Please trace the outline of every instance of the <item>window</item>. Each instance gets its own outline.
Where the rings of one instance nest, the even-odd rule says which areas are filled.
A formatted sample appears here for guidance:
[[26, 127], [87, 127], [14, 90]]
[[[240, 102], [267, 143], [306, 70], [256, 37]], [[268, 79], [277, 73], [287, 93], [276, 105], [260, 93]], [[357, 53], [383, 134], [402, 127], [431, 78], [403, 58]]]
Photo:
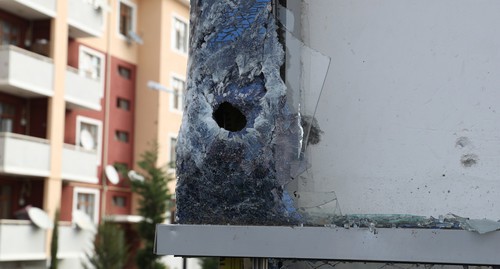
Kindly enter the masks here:
[[117, 100], [117, 107], [124, 110], [129, 111], [130, 109], [130, 101], [126, 99], [118, 97]]
[[170, 165], [172, 165], [173, 166], [169, 168], [175, 168], [176, 156], [177, 138], [173, 137], [171, 137], [170, 140]]
[[183, 98], [186, 86], [185, 82], [179, 78], [173, 77], [172, 80], [172, 89], [174, 93], [172, 97], [172, 102], [171, 107], [176, 110], [182, 110], [183, 108]]
[[113, 196], [112, 200], [113, 206], [120, 207], [126, 207], [126, 199], [127, 201], [126, 197], [122, 196]]
[[21, 36], [19, 27], [16, 26], [10, 23], [0, 19], [0, 44], [3, 45], [15, 45], [17, 46], [21, 45]]
[[13, 126], [15, 114], [15, 107], [12, 105], [1, 102], [0, 103], [0, 132], [12, 132], [13, 130]]
[[120, 35], [126, 37], [128, 36], [130, 31], [135, 31], [136, 15], [136, 9], [135, 5], [131, 2], [123, 0], [119, 0], [119, 22], [118, 24], [119, 28], [118, 30]]
[[184, 21], [178, 18], [174, 17], [173, 28], [174, 28], [172, 32], [173, 36], [173, 48], [178, 51], [182, 53], [187, 53], [188, 51], [188, 24]]
[[118, 72], [121, 77], [126, 79], [129, 80], [131, 79], [131, 70], [128, 68], [122, 66], [118, 66]]
[[118, 131], [118, 129], [115, 133], [115, 138], [119, 141], [127, 143], [129, 142], [129, 133], [124, 131]]
[[[102, 121], [94, 119], [81, 116], [77, 116], [76, 137], [76, 145], [92, 150], [96, 150], [98, 157], [98, 164], [102, 163], [101, 162], [102, 134]], [[90, 140], [88, 137], [89, 133], [91, 138]], [[85, 136], [86, 138], [81, 139]]]
[[86, 77], [101, 81], [104, 76], [104, 55], [100, 52], [94, 50], [84, 46], [80, 46], [79, 53], [79, 68], [80, 72], [86, 76]]
[[98, 206], [99, 190], [90, 188], [75, 187], [73, 194], [73, 211], [79, 210], [87, 214], [91, 218], [94, 223], [98, 223], [98, 216], [99, 210]]
[[11, 188], [12, 187], [3, 185], [2, 187], [0, 184], [0, 219], [5, 219], [10, 218], [11, 202]]

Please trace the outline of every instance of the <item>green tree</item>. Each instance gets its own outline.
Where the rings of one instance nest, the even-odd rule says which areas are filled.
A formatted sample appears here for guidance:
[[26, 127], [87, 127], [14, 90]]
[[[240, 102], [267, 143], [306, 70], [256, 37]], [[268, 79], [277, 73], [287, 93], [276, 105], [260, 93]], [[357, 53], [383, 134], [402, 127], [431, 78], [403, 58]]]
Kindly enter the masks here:
[[[124, 267], [127, 257], [128, 248], [125, 241], [124, 231], [118, 226], [107, 222], [104, 222], [98, 226], [98, 231], [94, 243], [94, 253], [92, 256], [87, 254], [88, 264], [84, 263], [83, 267], [87, 269], [91, 268], [98, 269], [121, 269]], [[89, 263], [91, 267], [88, 266]]]
[[141, 156], [141, 160], [137, 163], [144, 173], [144, 180], [137, 180], [131, 179], [132, 190], [140, 196], [139, 206], [138, 210], [143, 219], [138, 226], [138, 233], [143, 242], [143, 247], [137, 251], [136, 262], [139, 268], [144, 269], [163, 269], [167, 267], [159, 261], [159, 256], [155, 255], [153, 251], [154, 247], [155, 232], [156, 224], [164, 222], [166, 213], [168, 208], [168, 204], [171, 197], [168, 190], [167, 184], [171, 179], [165, 171], [165, 169], [157, 165], [158, 157], [158, 145], [154, 144], [152, 149], [145, 151]]
[[199, 265], [200, 265], [202, 269], [218, 269], [219, 267], [219, 258], [217, 257], [201, 257], [203, 258], [199, 258]]
[[51, 239], [50, 253], [51, 257], [50, 264], [50, 269], [57, 269], [58, 265], [57, 257], [58, 247], [58, 237], [59, 219], [60, 213], [57, 209], [55, 214], [54, 221], [54, 226]]

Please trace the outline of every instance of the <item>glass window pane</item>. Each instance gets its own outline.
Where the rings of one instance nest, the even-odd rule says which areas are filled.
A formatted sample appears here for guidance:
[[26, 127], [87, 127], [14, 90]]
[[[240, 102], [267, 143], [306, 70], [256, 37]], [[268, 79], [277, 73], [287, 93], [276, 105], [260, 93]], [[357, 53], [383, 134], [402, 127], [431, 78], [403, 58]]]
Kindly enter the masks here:
[[124, 131], [116, 131], [115, 134], [115, 138], [119, 141], [124, 142], [128, 142], [129, 140], [129, 133]]
[[12, 105], [0, 102], [0, 132], [12, 132], [13, 130], [13, 126], [15, 114], [15, 107]]
[[[98, 142], [97, 144], [98, 138], [98, 126], [93, 124], [83, 122], [81, 123], [80, 124], [80, 134], [77, 135], [81, 135], [81, 132], [84, 130], [88, 131], [91, 135], [93, 139], [93, 148], [91, 149], [97, 150], [98, 146]], [[80, 146], [84, 146], [82, 144], [81, 138], [80, 141]]]
[[77, 196], [78, 194], [77, 201], [78, 199], [77, 205], [77, 209], [82, 211], [86, 213], [93, 221], [94, 219], [94, 213], [95, 199], [94, 194], [86, 193], [78, 193]]
[[126, 207], [126, 197], [122, 196], [113, 196], [113, 200], [112, 201], [114, 206], [119, 207]]
[[81, 68], [82, 70], [86, 76], [95, 79], [100, 79], [101, 62], [100, 58], [92, 54], [85, 52], [83, 53], [83, 57], [81, 60]]
[[127, 36], [129, 31], [132, 30], [132, 7], [127, 5], [123, 3], [120, 3], [120, 23], [119, 27], [120, 33], [126, 36]]
[[130, 69], [122, 66], [119, 66], [118, 68], [118, 72], [120, 76], [126, 79], [131, 79], [131, 74], [132, 74]]
[[184, 81], [177, 78], [173, 78], [172, 83], [172, 88], [174, 92], [173, 101], [173, 108], [176, 109], [182, 110], [183, 108], [183, 98], [185, 90], [186, 85]]
[[130, 109], [130, 101], [126, 99], [122, 98], [117, 98], [117, 107], [124, 110], [129, 111]]
[[175, 42], [175, 48], [180, 51], [185, 52], [187, 52], [187, 46], [188, 40], [187, 42], [188, 35], [187, 28], [187, 24], [178, 19], [175, 19], [174, 22]]
[[11, 119], [0, 118], [0, 132], [13, 132], [13, 120]]

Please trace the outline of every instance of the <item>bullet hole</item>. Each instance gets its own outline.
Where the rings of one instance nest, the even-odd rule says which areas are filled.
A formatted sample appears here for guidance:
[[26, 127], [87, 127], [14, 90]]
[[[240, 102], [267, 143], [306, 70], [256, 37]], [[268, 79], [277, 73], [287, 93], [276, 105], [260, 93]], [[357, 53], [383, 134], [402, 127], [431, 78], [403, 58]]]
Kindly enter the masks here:
[[479, 160], [478, 156], [475, 154], [466, 154], [461, 157], [461, 162], [462, 166], [467, 167], [465, 168], [471, 167], [477, 164], [478, 160]]
[[463, 148], [471, 144], [471, 140], [470, 142], [469, 138], [465, 137], [461, 137], [457, 139], [456, 142], [455, 146], [461, 148]]
[[240, 131], [245, 128], [246, 124], [247, 124], [247, 120], [244, 114], [237, 108], [228, 102], [222, 102], [216, 109], [213, 114], [213, 119], [217, 122], [218, 126], [227, 130], [231, 132], [235, 132]]
[[447, 175], [443, 174], [442, 173], [442, 177], [445, 177]]
[[311, 144], [314, 145], [319, 143], [321, 139], [321, 134], [322, 136], [323, 132], [320, 128], [316, 118], [310, 116], [302, 115], [301, 118], [301, 125], [303, 129], [304, 133], [307, 137], [307, 145]]

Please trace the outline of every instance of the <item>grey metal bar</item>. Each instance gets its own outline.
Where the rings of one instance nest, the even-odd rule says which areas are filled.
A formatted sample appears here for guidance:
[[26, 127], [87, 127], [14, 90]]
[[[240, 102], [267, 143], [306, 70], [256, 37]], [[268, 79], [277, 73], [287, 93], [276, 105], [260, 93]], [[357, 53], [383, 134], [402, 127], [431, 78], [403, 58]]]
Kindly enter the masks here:
[[156, 255], [235, 257], [266, 258], [314, 259], [356, 261], [369, 261], [425, 263], [493, 265], [500, 265], [500, 231], [483, 234], [462, 230], [456, 230], [381, 228], [372, 231], [362, 228], [298, 227], [237, 226], [201, 225], [158, 225], [156, 237]]

